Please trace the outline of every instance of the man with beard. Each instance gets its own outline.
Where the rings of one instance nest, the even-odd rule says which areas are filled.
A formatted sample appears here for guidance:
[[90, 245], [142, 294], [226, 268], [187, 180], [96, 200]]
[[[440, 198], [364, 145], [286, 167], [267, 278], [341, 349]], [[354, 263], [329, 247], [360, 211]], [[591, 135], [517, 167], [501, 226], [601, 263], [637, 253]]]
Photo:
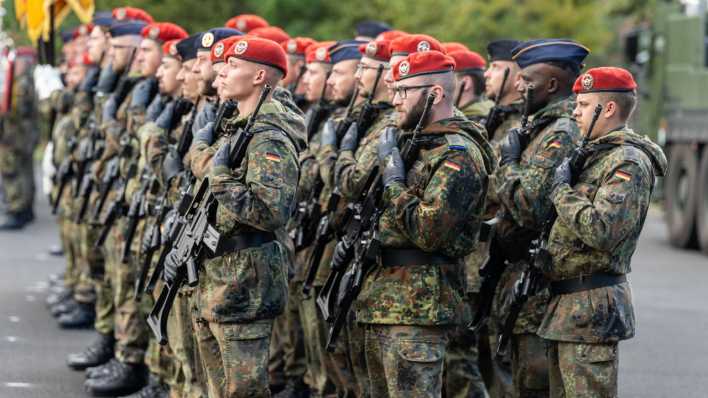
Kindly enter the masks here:
[[[243, 159], [229, 159], [232, 137], [236, 136], [254, 111], [266, 84], [274, 87], [287, 72], [287, 56], [279, 45], [269, 40], [245, 36], [230, 47], [224, 55], [226, 62], [219, 73], [222, 85], [220, 93], [224, 98], [238, 101], [238, 113], [214, 128], [201, 131], [196, 135], [190, 152], [193, 172], [199, 178], [208, 177], [211, 192], [217, 201], [215, 226], [221, 235], [219, 249], [203, 263], [199, 278], [197, 311], [193, 312], [193, 324], [210, 397], [238, 397], [269, 396], [267, 369], [269, 342], [274, 318], [284, 310], [287, 292], [287, 254], [280, 240], [292, 209], [299, 171], [297, 156], [302, 137], [302, 118], [269, 96], [262, 105], [253, 126], [255, 134], [249, 142]], [[172, 280], [180, 266], [171, 251], [165, 265], [165, 278]]]
[[280, 44], [288, 54], [288, 67], [289, 73], [281, 82], [281, 86], [287, 89], [291, 94], [296, 104], [303, 112], [307, 112], [307, 106], [312, 104], [306, 100], [304, 93], [304, 86], [302, 79], [306, 71], [305, 53], [308, 47], [316, 42], [313, 39], [305, 37], [295, 37]]
[[[443, 388], [443, 374], [448, 332], [463, 321], [460, 311], [465, 287], [465, 279], [462, 258], [472, 251], [478, 234], [487, 186], [487, 176], [494, 169], [494, 155], [484, 136], [484, 132], [465, 118], [454, 116], [454, 60], [438, 51], [425, 51], [411, 54], [393, 66], [393, 104], [397, 112], [397, 127], [387, 128], [379, 140], [378, 155], [382, 168], [382, 215], [373, 225], [381, 248], [356, 302], [357, 320], [366, 327], [365, 346], [371, 397], [440, 396]], [[397, 143], [414, 139], [416, 147], [404, 161]]]
[[[588, 49], [577, 43], [562, 39], [544, 39], [525, 42], [514, 48], [511, 54], [521, 69], [515, 86], [519, 93], [525, 93], [526, 109], [531, 120], [526, 127], [509, 130], [500, 148], [500, 167], [495, 174], [497, 198], [500, 204], [494, 245], [497, 252], [489, 254], [501, 256], [511, 270], [526, 270], [529, 266], [529, 250], [532, 240], [539, 235], [552, 209], [550, 198], [551, 184], [554, 168], [576, 147], [580, 140], [579, 130], [570, 113], [574, 103], [572, 86], [588, 53]], [[541, 287], [535, 296], [528, 300], [522, 310], [523, 317], [519, 317], [514, 326], [509, 347], [511, 353], [514, 396], [548, 397], [548, 369], [545, 343], [536, 334], [545, 310], [548, 299], [548, 290]], [[507, 294], [513, 294], [512, 288]]]
[[481, 122], [486, 118], [493, 103], [489, 100], [483, 97], [485, 86], [485, 82], [483, 74], [486, 66], [486, 62], [478, 53], [471, 51], [459, 51], [454, 51], [447, 53], [456, 61], [456, 68], [455, 72], [457, 84], [455, 100], [455, 106], [470, 120], [476, 122]]

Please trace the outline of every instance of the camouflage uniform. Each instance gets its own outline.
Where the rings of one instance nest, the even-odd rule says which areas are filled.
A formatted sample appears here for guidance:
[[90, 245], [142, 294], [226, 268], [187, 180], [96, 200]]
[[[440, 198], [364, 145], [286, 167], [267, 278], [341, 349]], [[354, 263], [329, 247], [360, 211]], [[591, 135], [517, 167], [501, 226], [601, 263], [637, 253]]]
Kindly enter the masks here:
[[481, 98], [471, 102], [460, 108], [460, 110], [469, 120], [480, 123], [487, 117], [491, 109], [494, 105], [493, 101], [486, 99]]
[[355, 304], [357, 320], [366, 326], [366, 359], [370, 381], [370, 392], [372, 397], [440, 396], [448, 331], [463, 321], [463, 297], [467, 282], [459, 260], [473, 249], [479, 230], [487, 187], [487, 176], [494, 169], [494, 154], [478, 126], [463, 118], [453, 117], [434, 123], [423, 130], [419, 153], [407, 172], [407, 184], [393, 183], [386, 188], [383, 197], [385, 209], [378, 226], [383, 253], [394, 253], [394, 249], [415, 249], [448, 259], [436, 265], [405, 265], [381, 264], [366, 277], [362, 291]]
[[[287, 298], [287, 282], [288, 254], [283, 244], [276, 239], [264, 244], [216, 256], [205, 261], [199, 278], [197, 316], [193, 318], [198, 347], [207, 381], [209, 396], [248, 397], [269, 396], [267, 366], [270, 338], [274, 318], [283, 312]], [[190, 150], [193, 171], [196, 176], [208, 174], [211, 190], [217, 199], [216, 226], [222, 239], [264, 230], [282, 237], [293, 206], [299, 171], [297, 141], [304, 130], [302, 118], [277, 101], [271, 100], [263, 104], [254, 127], [257, 132], [248, 145], [247, 156], [234, 171], [222, 166], [211, 168], [208, 164], [216, 149], [228, 140], [230, 135], [245, 125], [246, 119], [236, 117], [224, 122], [226, 135], [222, 134], [212, 146], [197, 140]]]
[[[549, 235], [548, 249], [553, 262], [545, 265], [543, 271], [554, 290], [554, 282], [600, 274], [623, 275], [630, 273], [630, 263], [648, 210], [656, 176], [663, 176], [667, 168], [667, 161], [661, 149], [648, 139], [626, 128], [620, 128], [590, 142], [587, 147], [589, 154], [574, 186], [562, 184], [553, 191], [551, 198], [558, 215]], [[549, 304], [538, 333], [550, 343], [550, 362], [551, 397], [617, 397], [618, 342], [633, 337], [635, 333], [635, 320], [629, 283], [625, 281], [604, 287], [582, 288], [570, 292], [554, 293]]]
[[39, 128], [37, 124], [38, 107], [35, 93], [31, 67], [26, 69], [23, 73], [15, 77], [12, 88], [12, 109], [1, 118], [2, 124], [0, 132], [0, 176], [2, 181], [0, 197], [4, 197], [7, 206], [5, 212], [17, 215], [24, 213], [31, 214], [35, 190], [33, 167], [33, 153], [39, 137]]
[[[496, 191], [502, 210], [503, 219], [497, 227], [500, 246], [511, 266], [500, 286], [501, 305], [497, 309], [499, 314], [505, 314], [512, 298], [511, 289], [515, 280], [513, 274], [525, 269], [530, 239], [540, 233], [544, 221], [551, 212], [550, 194], [551, 182], [556, 166], [578, 145], [580, 133], [571, 115], [574, 104], [574, 96], [551, 103], [534, 114], [529, 123], [541, 123], [538, 128], [531, 132], [530, 142], [522, 152], [520, 162], [506, 164], [497, 171], [495, 177], [498, 182]], [[546, 352], [543, 342], [535, 335], [546, 308], [549, 293], [545, 289], [529, 299], [516, 322], [511, 343], [512, 369], [515, 396], [548, 396], [548, 368], [545, 360]]]

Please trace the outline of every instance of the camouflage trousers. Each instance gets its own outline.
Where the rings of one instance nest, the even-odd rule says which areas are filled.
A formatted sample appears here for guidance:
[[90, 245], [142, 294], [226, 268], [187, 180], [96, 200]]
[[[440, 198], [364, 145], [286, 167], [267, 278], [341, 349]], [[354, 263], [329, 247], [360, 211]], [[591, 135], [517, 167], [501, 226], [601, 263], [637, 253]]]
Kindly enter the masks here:
[[303, 298], [299, 303], [299, 312], [302, 326], [308, 377], [312, 396], [317, 397], [336, 396], [336, 388], [334, 382], [336, 371], [329, 354], [326, 350], [327, 332], [326, 324], [319, 311], [315, 302], [316, 297], [319, 293], [321, 287], [315, 287], [308, 298]]
[[[148, 344], [145, 354], [145, 364], [151, 374], [155, 376], [161, 381], [169, 386], [176, 384], [179, 377], [178, 370], [173, 353], [169, 345], [160, 345], [158, 341], [154, 338], [150, 338]], [[156, 289], [152, 297], [144, 294], [143, 293], [140, 305], [142, 312], [146, 316], [154, 305], [154, 301], [159, 293], [160, 289]]]
[[101, 255], [104, 265], [103, 274], [99, 277], [95, 274], [94, 281], [94, 288], [96, 296], [95, 310], [96, 315], [94, 327], [99, 333], [106, 334], [114, 334], [114, 322], [115, 314], [114, 297], [112, 285], [112, 279], [113, 275], [112, 268], [112, 262], [106, 260], [104, 255], [107, 251], [107, 246], [101, 251]]
[[406, 397], [440, 397], [442, 392], [444, 360], [448, 341], [446, 328], [414, 326], [374, 325], [366, 325], [365, 340], [366, 359], [370, 383], [370, 393], [372, 397], [382, 398], [389, 397], [393, 398]]
[[194, 302], [193, 288], [183, 287], [177, 296], [168, 319], [167, 330], [169, 338], [169, 345], [173, 353], [176, 367], [176, 375], [173, 383], [169, 383], [172, 397], [197, 398], [207, 398], [206, 389], [203, 384], [205, 379], [196, 344], [196, 338], [192, 323], [193, 314], [197, 312]]
[[209, 398], [247, 398], [270, 397], [267, 368], [269, 355], [269, 347], [273, 324], [273, 320], [265, 320], [239, 324], [228, 324], [208, 322], [202, 318], [195, 318], [193, 322], [202, 369], [205, 374]]
[[96, 302], [95, 281], [95, 276], [99, 267], [102, 273], [103, 263], [103, 259], [99, 251], [94, 249], [94, 243], [98, 237], [98, 231], [89, 227], [86, 223], [81, 224], [75, 224], [75, 228], [78, 252], [77, 260], [78, 280], [74, 290], [74, 301], [87, 304]]
[[549, 376], [547, 351], [545, 341], [537, 335], [531, 334], [514, 334], [511, 340], [512, 376], [514, 388], [514, 397], [519, 398], [544, 398], [549, 396]]
[[346, 338], [347, 350], [349, 357], [349, 361], [355, 382], [355, 397], [371, 398], [368, 371], [366, 363], [365, 338], [365, 334], [366, 330], [364, 325], [357, 323], [355, 319], [355, 312], [350, 310], [349, 318], [345, 327], [344, 334], [341, 338]]
[[596, 397], [613, 398], [618, 396], [618, 343], [600, 344], [590, 344], [569, 342], [547, 341], [549, 346], [550, 390], [550, 398], [592, 398]]
[[4, 197], [7, 207], [7, 213], [18, 213], [24, 210], [32, 208], [35, 190], [32, 154], [24, 151], [20, 151], [7, 145], [0, 144], [0, 174], [2, 181], [0, 187], [3, 191], [0, 197]]
[[80, 250], [75, 239], [76, 233], [76, 225], [69, 219], [63, 216], [59, 216], [58, 220], [61, 244], [63, 249], [66, 262], [66, 267], [64, 277], [64, 286], [68, 289], [73, 291], [74, 288], [78, 282], [80, 276], [77, 267], [77, 262]]
[[303, 332], [300, 315], [300, 307], [302, 282], [293, 280], [289, 282], [288, 299], [284, 313], [278, 316], [275, 320], [270, 349], [269, 374], [271, 386], [284, 382], [286, 378], [303, 379], [307, 370]]
[[508, 350], [500, 356], [496, 356], [496, 350], [498, 343], [498, 334], [489, 332], [485, 327], [479, 344], [480, 350], [480, 371], [488, 383], [489, 394], [493, 397], [498, 398], [514, 398], [514, 387], [512, 377], [512, 363], [510, 350]]
[[447, 398], [485, 398], [489, 397], [479, 367], [478, 336], [466, 331], [464, 327], [459, 327], [450, 335], [450, 341], [447, 348], [445, 358], [444, 383], [443, 388], [444, 392], [443, 396]]

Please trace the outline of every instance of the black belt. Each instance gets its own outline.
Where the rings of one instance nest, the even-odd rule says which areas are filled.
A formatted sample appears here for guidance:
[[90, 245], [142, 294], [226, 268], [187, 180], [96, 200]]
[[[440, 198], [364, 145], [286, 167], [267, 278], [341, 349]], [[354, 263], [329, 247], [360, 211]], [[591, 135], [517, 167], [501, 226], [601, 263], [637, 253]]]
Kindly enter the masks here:
[[428, 265], [457, 264], [458, 260], [447, 256], [433, 253], [428, 253], [418, 249], [397, 249], [387, 248], [382, 250], [380, 256], [381, 264], [386, 267], [422, 265]]
[[276, 236], [271, 232], [254, 231], [246, 233], [235, 235], [225, 238], [220, 239], [216, 252], [211, 258], [219, 257], [245, 249], [259, 246], [276, 240]]
[[627, 281], [626, 275], [619, 275], [603, 273], [592, 274], [592, 275], [558, 281], [552, 282], [550, 284], [550, 291], [552, 295], [558, 295], [574, 293], [584, 291], [621, 284]]

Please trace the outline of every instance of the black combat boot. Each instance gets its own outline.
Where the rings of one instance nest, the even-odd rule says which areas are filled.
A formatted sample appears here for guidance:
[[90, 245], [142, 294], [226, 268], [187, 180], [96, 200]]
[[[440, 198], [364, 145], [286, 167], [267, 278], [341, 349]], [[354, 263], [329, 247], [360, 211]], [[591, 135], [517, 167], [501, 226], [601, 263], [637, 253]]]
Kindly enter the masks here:
[[54, 317], [58, 317], [64, 314], [69, 313], [73, 311], [77, 308], [79, 304], [72, 297], [68, 297], [68, 298], [58, 303], [50, 308], [50, 312]]
[[289, 377], [286, 382], [284, 389], [277, 393], [273, 395], [273, 398], [310, 398], [310, 390], [308, 385], [304, 382], [302, 378], [293, 377]]
[[47, 296], [45, 303], [50, 309], [54, 306], [73, 297], [73, 289], [64, 288], [63, 289], [54, 291]]
[[104, 377], [87, 379], [84, 384], [85, 389], [93, 396], [121, 396], [131, 394], [140, 390], [145, 384], [145, 367], [141, 364], [127, 364], [118, 361], [115, 367]]
[[94, 304], [90, 303], [77, 303], [77, 307], [71, 312], [60, 315], [58, 319], [58, 326], [65, 329], [86, 328], [93, 327], [95, 318]]
[[86, 368], [86, 379], [96, 379], [106, 377], [121, 363], [115, 358], [111, 358], [109, 361], [101, 365], [93, 367]]
[[67, 365], [74, 370], [84, 370], [90, 367], [94, 367], [106, 363], [113, 357], [115, 341], [113, 334], [103, 334], [99, 333], [98, 338], [81, 352], [69, 354], [67, 358]]
[[170, 390], [168, 386], [160, 381], [154, 374], [150, 374], [149, 380], [147, 385], [137, 392], [126, 397], [127, 398], [169, 398], [169, 392]]
[[19, 230], [23, 228], [27, 222], [25, 219], [26, 217], [21, 213], [6, 213], [5, 219], [0, 225], [0, 231], [4, 230], [8, 231]]

